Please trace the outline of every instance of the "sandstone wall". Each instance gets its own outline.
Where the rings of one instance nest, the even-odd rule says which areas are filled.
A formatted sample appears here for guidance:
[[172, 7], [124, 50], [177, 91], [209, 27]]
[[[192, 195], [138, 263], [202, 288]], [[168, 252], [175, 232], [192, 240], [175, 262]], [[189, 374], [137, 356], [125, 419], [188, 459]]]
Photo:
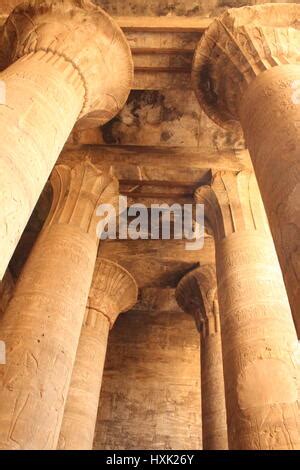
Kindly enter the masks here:
[[156, 298], [160, 305], [160, 309], [156, 306], [154, 296], [150, 294], [153, 301], [153, 309], [149, 308], [149, 303], [145, 300], [149, 310], [133, 311], [120, 316], [110, 336], [94, 444], [95, 449], [199, 449], [201, 444], [200, 362], [199, 336], [191, 317], [177, 310], [169, 311], [169, 302], [174, 303], [174, 294], [171, 290], [163, 295], [158, 294]]

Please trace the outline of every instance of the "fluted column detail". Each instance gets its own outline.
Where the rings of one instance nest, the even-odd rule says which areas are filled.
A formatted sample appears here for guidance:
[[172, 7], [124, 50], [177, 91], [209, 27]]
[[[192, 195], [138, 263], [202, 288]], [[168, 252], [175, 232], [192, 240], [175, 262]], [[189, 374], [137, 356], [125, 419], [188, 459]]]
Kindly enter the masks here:
[[300, 449], [300, 419], [297, 386], [297, 368], [296, 359], [298, 347], [297, 338], [279, 265], [254, 175], [247, 172], [220, 172], [214, 175], [211, 185], [197, 189], [195, 197], [197, 202], [205, 204], [205, 214], [214, 232], [216, 248], [216, 263], [220, 312], [229, 448], [234, 449]]
[[179, 283], [176, 290], [176, 300], [180, 307], [186, 312], [194, 316], [201, 339], [201, 385], [202, 407], [202, 428], [203, 450], [224, 450], [228, 449], [225, 397], [222, 354], [219, 309], [218, 304], [216, 274], [214, 265], [205, 265], [187, 274]]
[[43, 188], [66, 141], [76, 122], [78, 128], [95, 127], [108, 121], [122, 108], [130, 90], [132, 79], [132, 61], [129, 47], [121, 30], [107, 14], [88, 0], [35, 0], [25, 2], [14, 10], [8, 18], [1, 31], [0, 38], [0, 79], [6, 92], [6, 102], [0, 106], [0, 185], [1, 189], [0, 202], [0, 279], [2, 278], [10, 259]]
[[114, 202], [118, 191], [118, 182], [100, 171], [91, 164], [86, 162], [76, 166], [72, 169], [62, 165], [55, 168], [52, 175], [53, 199], [52, 207], [44, 227], [27, 261], [19, 279], [12, 299], [3, 317], [0, 327], [0, 337], [6, 344], [7, 364], [0, 366], [0, 449], [52, 449], [56, 448], [78, 343], [97, 254], [98, 240], [96, 233], [96, 209], [101, 202]]
[[202, 107], [213, 120], [222, 126], [231, 127], [240, 123], [243, 129], [264, 203], [282, 270], [297, 330], [300, 336], [300, 212], [299, 208], [300, 192], [300, 164], [299, 160], [300, 148], [300, 105], [299, 101], [300, 79], [300, 4], [282, 4], [260, 5], [229, 10], [213, 22], [196, 49], [193, 70], [193, 82], [196, 93]]
[[121, 266], [111, 261], [102, 258], [98, 258], [96, 265], [92, 284], [87, 305], [86, 314], [80, 338], [63, 420], [58, 447], [61, 450], [91, 450], [93, 446], [94, 435], [106, 352], [109, 331], [113, 326], [119, 314], [131, 309], [137, 301], [138, 289], [134, 278]]

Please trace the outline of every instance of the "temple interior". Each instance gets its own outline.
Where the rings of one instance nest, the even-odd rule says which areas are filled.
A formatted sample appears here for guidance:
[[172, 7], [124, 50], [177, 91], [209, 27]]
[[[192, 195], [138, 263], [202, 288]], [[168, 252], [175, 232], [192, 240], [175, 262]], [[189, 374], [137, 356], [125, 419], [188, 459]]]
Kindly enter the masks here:
[[[0, 0], [0, 304], [0, 450], [139, 450], [144, 449], [167, 450], [257, 450], [300, 449], [300, 176], [300, 1], [214, 0], [33, 0]], [[164, 205], [195, 209], [196, 203], [204, 207], [203, 247], [187, 249], [187, 233], [175, 238], [176, 216], [171, 213], [169, 237], [152, 237], [153, 207]], [[128, 207], [146, 207], [147, 220], [137, 237], [121, 237], [118, 220], [115, 239], [99, 239], [97, 207], [103, 203], [119, 208], [120, 196], [126, 196]], [[135, 218], [126, 210], [128, 224]], [[159, 214], [159, 228], [163, 222], [163, 212]]]

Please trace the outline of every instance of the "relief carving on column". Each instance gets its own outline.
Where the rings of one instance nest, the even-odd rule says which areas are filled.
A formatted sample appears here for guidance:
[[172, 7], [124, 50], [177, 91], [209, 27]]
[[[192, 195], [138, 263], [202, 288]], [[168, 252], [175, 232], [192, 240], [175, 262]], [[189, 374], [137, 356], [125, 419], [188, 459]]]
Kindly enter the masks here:
[[213, 230], [216, 248], [216, 265], [222, 339], [222, 351], [224, 370], [229, 444], [229, 449], [299, 449], [299, 405], [297, 391], [297, 364], [298, 344], [289, 304], [277, 256], [254, 175], [248, 172], [225, 172], [216, 172], [212, 179], [211, 186], [200, 187], [195, 193], [196, 202], [205, 204], [205, 214]]
[[96, 127], [108, 121], [121, 110], [125, 103], [132, 85], [133, 75], [133, 65], [130, 48], [121, 29], [104, 11], [89, 0], [58, 0], [54, 2], [49, 0], [31, 0], [23, 3], [15, 8], [3, 26], [0, 39], [0, 69], [3, 70], [21, 57], [38, 52], [51, 53], [56, 56], [58, 64], [62, 57], [71, 69], [64, 72], [71, 75], [76, 69], [77, 73], [73, 80], [81, 79], [85, 92], [84, 104], [80, 114], [80, 119], [77, 124], [78, 128]]
[[6, 449], [52, 449], [56, 448], [79, 338], [83, 322], [97, 254], [98, 240], [96, 229], [97, 218], [96, 209], [101, 202], [114, 202], [118, 192], [118, 184], [117, 180], [99, 170], [87, 160], [71, 168], [59, 164], [52, 173], [53, 203], [46, 224], [33, 248], [20, 276], [12, 299], [1, 321], [1, 339], [6, 342], [7, 362], [0, 370], [0, 421], [0, 447]]
[[109, 260], [102, 258], [97, 258], [93, 279], [87, 304], [86, 313], [77, 350], [76, 360], [74, 366], [60, 434], [58, 449], [63, 450], [91, 450], [93, 446], [94, 435], [104, 366], [109, 332], [119, 314], [131, 309], [137, 301], [138, 293], [137, 285], [131, 274], [119, 265]]
[[57, 165], [53, 171], [50, 179], [53, 190], [53, 196], [52, 205], [48, 217], [44, 226], [43, 231], [54, 224], [68, 225], [73, 226], [85, 233], [89, 234], [91, 238], [96, 239], [96, 227], [99, 220], [96, 214], [97, 207], [101, 204], [111, 204], [116, 207], [118, 203], [119, 187], [118, 180], [107, 173], [101, 171], [88, 161], [85, 161], [71, 168], [66, 165]]
[[97, 321], [97, 314], [100, 313], [109, 320], [110, 328], [112, 328], [119, 314], [129, 310], [136, 304], [138, 297], [138, 287], [136, 282], [132, 275], [124, 268], [115, 262], [102, 258], [97, 258], [93, 280], [88, 300], [87, 316], [85, 320], [85, 325], [91, 325]]
[[176, 289], [176, 299], [178, 304], [184, 311], [193, 315], [196, 321], [197, 326], [201, 336], [201, 375], [202, 419], [203, 450], [213, 450], [228, 449], [225, 397], [222, 354], [221, 334], [218, 299], [216, 272], [215, 265], [211, 265], [202, 266], [185, 275], [179, 283]]
[[229, 9], [212, 23], [200, 41], [195, 52], [192, 75], [193, 86], [200, 104], [211, 119], [223, 127], [234, 126], [239, 119], [239, 106], [243, 94], [249, 85], [259, 74], [276, 66], [287, 64], [300, 64], [300, 5], [282, 3], [251, 6]]
[[196, 190], [195, 195], [196, 202], [205, 206], [205, 216], [211, 227], [217, 240], [221, 240], [233, 233], [251, 229], [263, 232], [269, 232], [269, 228], [264, 209], [259, 192], [255, 176], [252, 172], [246, 171], [235, 172], [227, 171], [220, 171], [213, 174], [210, 186], [203, 186]]

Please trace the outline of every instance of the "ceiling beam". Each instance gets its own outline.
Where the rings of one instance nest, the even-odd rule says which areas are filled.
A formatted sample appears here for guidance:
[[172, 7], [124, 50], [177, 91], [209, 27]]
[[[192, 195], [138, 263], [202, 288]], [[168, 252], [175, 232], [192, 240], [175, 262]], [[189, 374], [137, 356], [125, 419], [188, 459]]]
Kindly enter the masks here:
[[149, 32], [162, 32], [183, 33], [194, 32], [203, 33], [210, 25], [215, 18], [197, 17], [171, 16], [150, 17], [152, 16], [120, 16], [114, 18], [117, 22], [124, 32], [140, 31]]

